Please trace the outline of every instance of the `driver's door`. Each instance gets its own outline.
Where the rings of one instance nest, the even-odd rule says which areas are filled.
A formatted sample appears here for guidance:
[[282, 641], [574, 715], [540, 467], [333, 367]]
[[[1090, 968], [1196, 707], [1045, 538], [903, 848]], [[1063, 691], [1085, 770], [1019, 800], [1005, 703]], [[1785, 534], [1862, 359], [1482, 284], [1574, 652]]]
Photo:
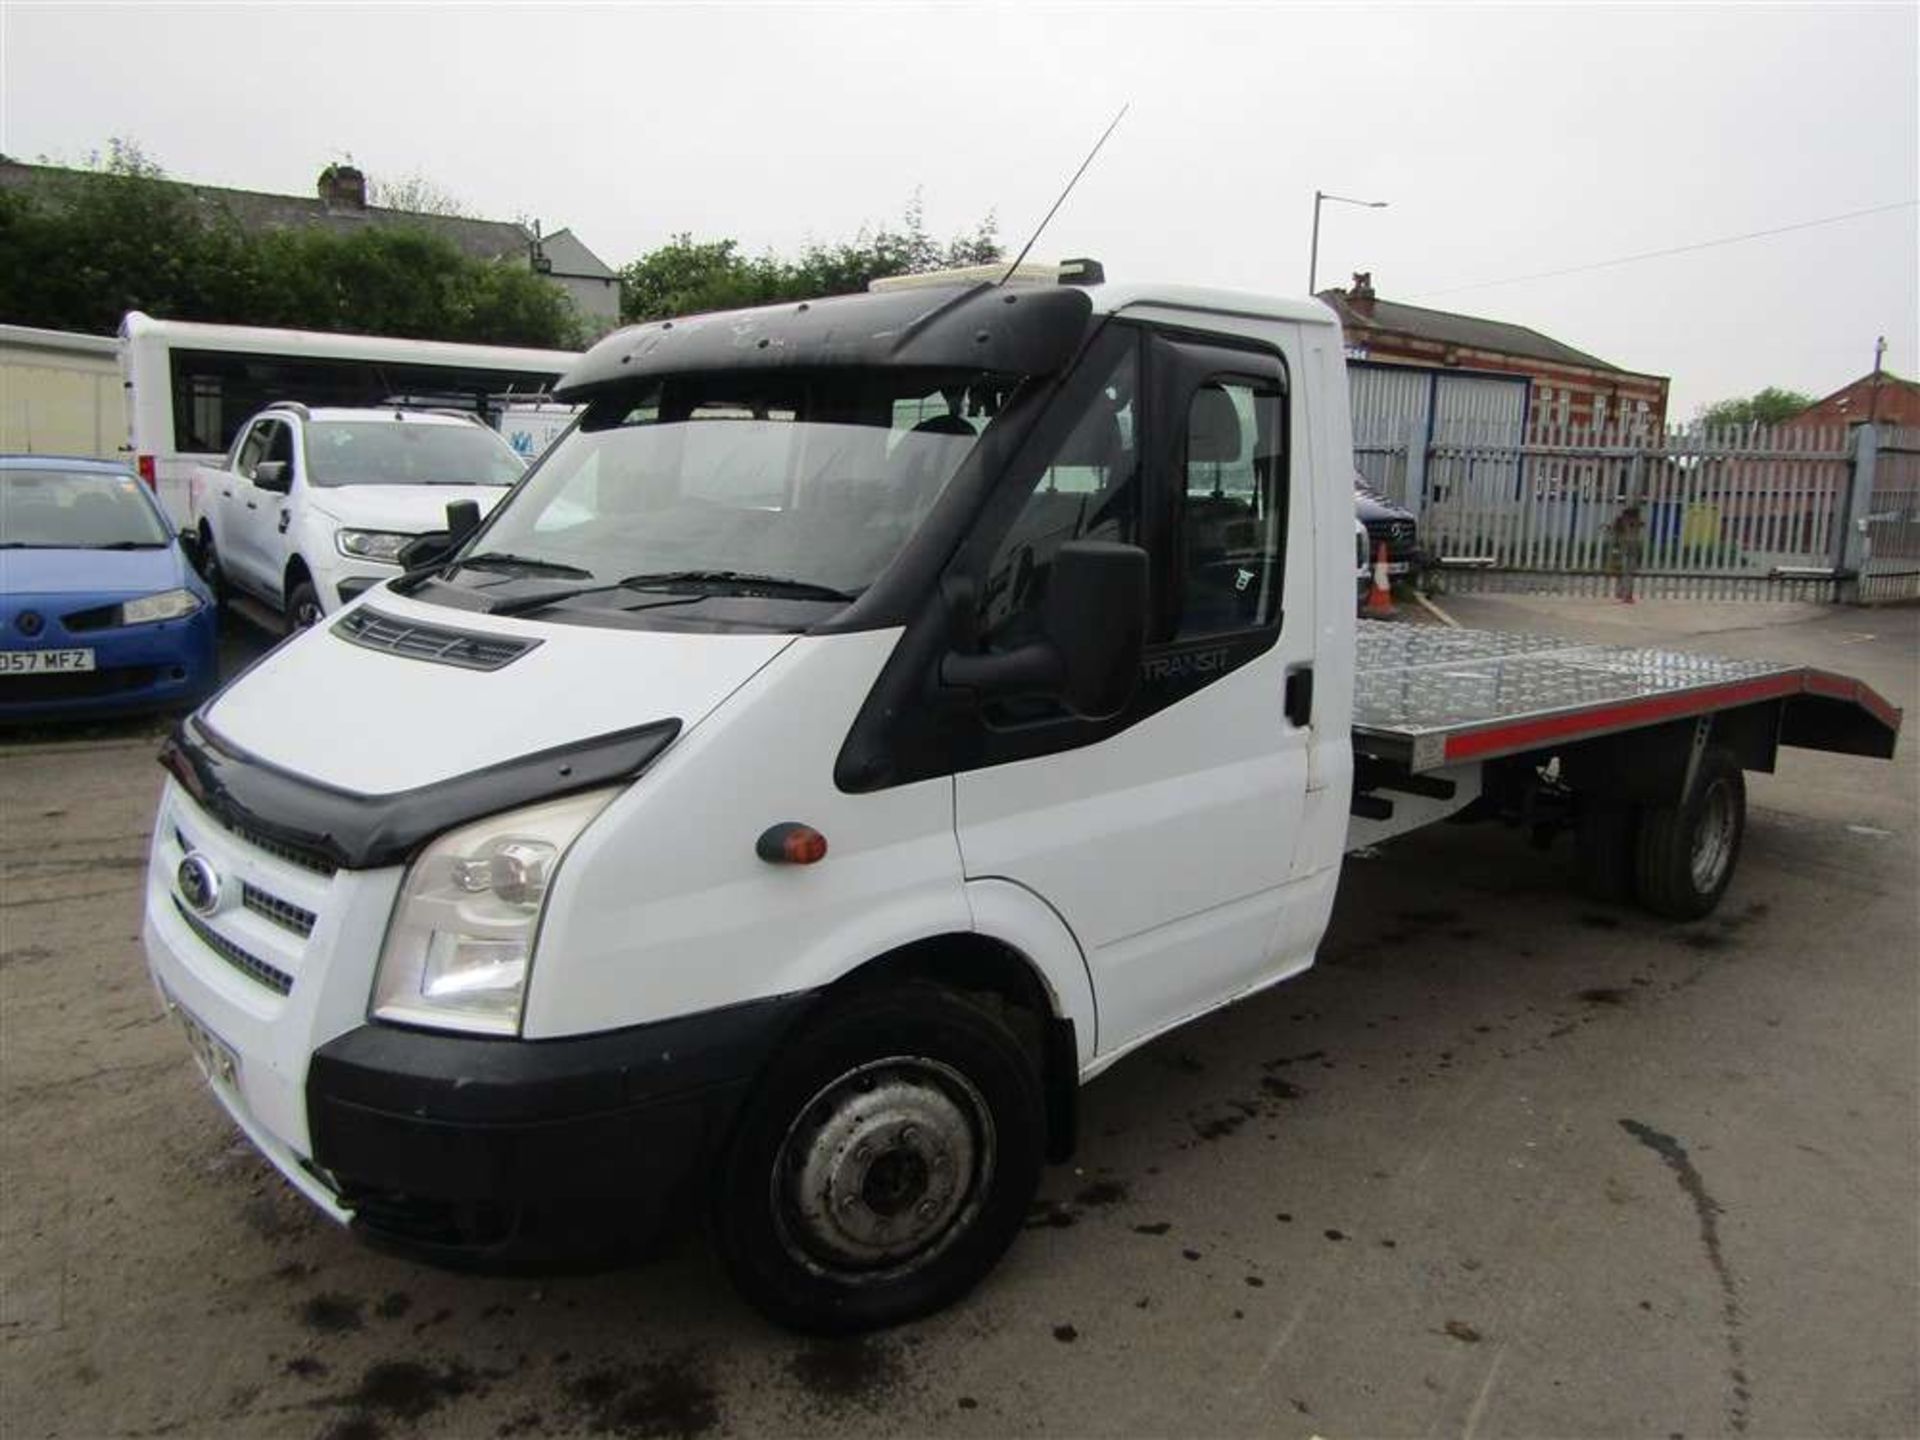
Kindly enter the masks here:
[[1287, 354], [1273, 346], [1226, 347], [1143, 330], [1056, 459], [1034, 482], [984, 581], [986, 635], [1020, 635], [1019, 610], [1037, 604], [1052, 550], [1071, 538], [1115, 539], [1143, 545], [1152, 557], [1154, 616], [1137, 699], [1116, 721], [1082, 722], [1051, 706], [983, 706], [984, 752], [1022, 756], [956, 775], [956, 822], [968, 879], [1009, 878], [1039, 896], [1071, 926], [1089, 962], [1099, 1007], [1099, 1052], [1110, 1053], [1257, 983], [1297, 957], [1277, 955], [1308, 779], [1308, 728], [1286, 714], [1287, 673], [1312, 661], [1314, 639], [1312, 525], [1287, 523], [1310, 479], [1307, 446], [1297, 443]]

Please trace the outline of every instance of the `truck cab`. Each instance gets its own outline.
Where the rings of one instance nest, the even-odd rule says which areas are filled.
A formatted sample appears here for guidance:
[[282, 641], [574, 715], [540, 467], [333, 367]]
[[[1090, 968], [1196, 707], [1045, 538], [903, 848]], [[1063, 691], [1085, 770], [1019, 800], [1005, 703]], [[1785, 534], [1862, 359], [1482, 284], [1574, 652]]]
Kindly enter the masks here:
[[240, 592], [278, 612], [296, 629], [311, 625], [369, 587], [400, 574], [399, 552], [407, 543], [439, 523], [449, 500], [469, 499], [488, 511], [520, 475], [525, 463], [477, 417], [397, 408], [362, 409], [281, 403], [268, 407], [241, 427], [221, 467], [197, 471], [189, 486], [189, 500], [209, 579], [219, 588]]
[[[887, 1324], [946, 1304], [988, 1269], [1017, 1232], [1046, 1158], [1071, 1151], [1076, 1086], [1156, 1034], [1309, 966], [1334, 901], [1352, 783], [1353, 514], [1342, 337], [1319, 304], [1181, 287], [971, 284], [877, 293], [634, 327], [596, 345], [555, 392], [584, 412], [499, 509], [456, 549], [275, 651], [193, 717], [172, 740], [148, 886], [146, 942], [159, 989], [184, 1022], [222, 1103], [288, 1179], [334, 1217], [418, 1254], [492, 1255], [549, 1239], [596, 1209], [635, 1229], [645, 1217], [704, 1207], [742, 1292], [779, 1321], [821, 1331]], [[286, 584], [267, 558], [321, 416], [278, 409], [236, 446], [225, 504], [266, 530], [215, 529], [223, 565], [258, 594]], [[276, 452], [287, 492], [257, 484]]]

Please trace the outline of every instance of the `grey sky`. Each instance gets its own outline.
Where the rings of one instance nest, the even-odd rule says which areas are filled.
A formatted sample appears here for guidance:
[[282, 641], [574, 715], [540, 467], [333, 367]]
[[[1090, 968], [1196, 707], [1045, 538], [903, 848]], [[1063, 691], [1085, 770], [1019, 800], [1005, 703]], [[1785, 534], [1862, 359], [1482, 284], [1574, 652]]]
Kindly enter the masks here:
[[307, 194], [320, 167], [346, 154], [376, 176], [422, 172], [488, 216], [530, 215], [574, 231], [615, 266], [681, 230], [784, 250], [894, 217], [917, 186], [936, 232], [961, 231], [991, 209], [1016, 247], [1123, 100], [1133, 109], [1035, 254], [1100, 256], [1112, 275], [1303, 292], [1313, 189], [1391, 201], [1389, 210], [1325, 209], [1321, 284], [1370, 268], [1381, 296], [1521, 322], [1624, 366], [1672, 375], [1676, 418], [1708, 400], [1777, 383], [1821, 394], [1864, 372], [1883, 333], [1892, 370], [1920, 373], [1920, 244], [1914, 207], [1742, 244], [1548, 280], [1440, 294], [1436, 292], [1911, 200], [1920, 192], [1920, 6], [1886, 6], [932, 7], [47, 6], [0, 0], [0, 152], [76, 160], [114, 135], [131, 137], [180, 179]]

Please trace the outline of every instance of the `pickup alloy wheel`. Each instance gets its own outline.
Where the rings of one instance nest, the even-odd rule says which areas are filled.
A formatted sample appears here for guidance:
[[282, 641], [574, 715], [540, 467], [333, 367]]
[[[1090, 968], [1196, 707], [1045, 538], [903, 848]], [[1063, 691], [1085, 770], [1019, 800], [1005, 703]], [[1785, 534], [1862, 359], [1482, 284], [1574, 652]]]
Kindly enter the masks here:
[[933, 1311], [959, 1297], [989, 1270], [1015, 1236], [1038, 1183], [1044, 1134], [1041, 1090], [1032, 1055], [996, 1011], [972, 998], [923, 983], [856, 996], [830, 1011], [783, 1051], [750, 1099], [723, 1172], [714, 1215], [717, 1243], [740, 1290], [777, 1323], [819, 1333], [849, 1332], [893, 1324]]
[[312, 627], [323, 619], [323, 612], [316, 590], [310, 580], [300, 579], [289, 589], [287, 603], [287, 618], [290, 629], [300, 630]]

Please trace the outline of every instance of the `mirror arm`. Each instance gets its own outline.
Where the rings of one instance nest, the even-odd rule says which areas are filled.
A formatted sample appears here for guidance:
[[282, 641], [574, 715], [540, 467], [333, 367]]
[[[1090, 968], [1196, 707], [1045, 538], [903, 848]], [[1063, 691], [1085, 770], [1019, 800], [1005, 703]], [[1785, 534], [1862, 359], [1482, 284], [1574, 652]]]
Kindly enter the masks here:
[[1056, 693], [1065, 681], [1066, 669], [1063, 657], [1051, 642], [1041, 639], [1004, 653], [978, 654], [947, 653], [940, 664], [940, 681], [944, 687], [998, 695], [1025, 693]]

